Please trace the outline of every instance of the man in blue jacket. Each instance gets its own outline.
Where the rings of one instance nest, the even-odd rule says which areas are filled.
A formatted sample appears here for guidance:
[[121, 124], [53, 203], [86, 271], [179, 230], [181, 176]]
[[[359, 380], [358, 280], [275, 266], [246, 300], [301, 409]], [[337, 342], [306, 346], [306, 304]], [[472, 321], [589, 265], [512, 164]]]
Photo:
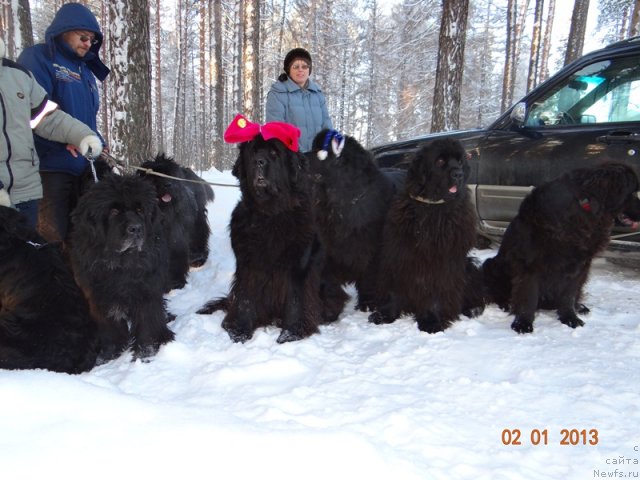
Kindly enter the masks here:
[[[97, 133], [96, 120], [99, 107], [99, 92], [96, 79], [103, 81], [110, 71], [98, 58], [103, 36], [96, 18], [88, 8], [78, 3], [67, 3], [60, 8], [45, 33], [45, 42], [25, 49], [18, 58], [18, 62], [30, 70], [38, 82], [46, 91], [50, 99], [58, 105], [60, 109], [84, 123]], [[43, 198], [40, 204], [38, 229], [48, 242], [65, 241], [69, 225], [69, 215], [77, 201], [80, 177], [88, 165], [87, 159], [78, 153], [74, 147], [61, 143], [50, 141], [36, 135], [35, 140], [37, 152], [40, 159], [40, 170], [43, 188]]]

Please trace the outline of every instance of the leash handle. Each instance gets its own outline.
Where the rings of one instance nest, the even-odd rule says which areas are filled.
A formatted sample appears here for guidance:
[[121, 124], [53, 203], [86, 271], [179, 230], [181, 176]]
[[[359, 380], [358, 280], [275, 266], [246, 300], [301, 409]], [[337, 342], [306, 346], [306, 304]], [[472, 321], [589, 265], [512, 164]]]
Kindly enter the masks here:
[[86, 152], [85, 158], [89, 161], [94, 181], [94, 183], [98, 183], [99, 181], [97, 174], [97, 172], [95, 166], [95, 160], [92, 154], [92, 151], [90, 147], [87, 153]]

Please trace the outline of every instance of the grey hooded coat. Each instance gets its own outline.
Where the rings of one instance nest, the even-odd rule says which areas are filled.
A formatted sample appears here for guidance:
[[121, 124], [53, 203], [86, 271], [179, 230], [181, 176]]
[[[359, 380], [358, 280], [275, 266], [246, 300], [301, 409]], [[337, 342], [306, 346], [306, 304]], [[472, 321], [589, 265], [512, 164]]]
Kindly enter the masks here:
[[36, 81], [28, 70], [14, 62], [5, 58], [0, 59], [0, 179], [8, 192], [14, 205], [27, 201], [40, 199], [42, 195], [42, 188], [39, 170], [39, 160], [35, 149], [32, 126], [37, 134], [47, 139], [78, 146], [84, 137], [95, 134], [89, 127], [58, 109], [42, 116], [46, 107], [52, 105], [48, 101], [46, 92]]

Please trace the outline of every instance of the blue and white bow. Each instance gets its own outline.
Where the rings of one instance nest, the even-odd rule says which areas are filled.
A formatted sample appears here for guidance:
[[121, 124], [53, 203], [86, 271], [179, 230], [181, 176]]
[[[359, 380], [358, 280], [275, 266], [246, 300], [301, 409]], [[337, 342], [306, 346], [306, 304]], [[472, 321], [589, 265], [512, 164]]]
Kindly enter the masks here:
[[317, 152], [317, 157], [321, 160], [325, 160], [328, 155], [329, 148], [330, 146], [335, 156], [339, 157], [344, 147], [345, 139], [343, 135], [336, 130], [329, 130], [326, 134], [323, 143], [322, 149]]

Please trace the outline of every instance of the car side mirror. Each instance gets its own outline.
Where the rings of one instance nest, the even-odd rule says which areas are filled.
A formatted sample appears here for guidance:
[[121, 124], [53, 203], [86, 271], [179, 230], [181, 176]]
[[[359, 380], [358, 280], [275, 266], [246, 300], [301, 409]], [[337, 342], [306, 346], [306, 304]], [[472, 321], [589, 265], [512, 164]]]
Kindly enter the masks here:
[[515, 124], [518, 128], [522, 128], [525, 124], [527, 111], [527, 106], [525, 102], [520, 102], [515, 105], [510, 114], [510, 117]]

